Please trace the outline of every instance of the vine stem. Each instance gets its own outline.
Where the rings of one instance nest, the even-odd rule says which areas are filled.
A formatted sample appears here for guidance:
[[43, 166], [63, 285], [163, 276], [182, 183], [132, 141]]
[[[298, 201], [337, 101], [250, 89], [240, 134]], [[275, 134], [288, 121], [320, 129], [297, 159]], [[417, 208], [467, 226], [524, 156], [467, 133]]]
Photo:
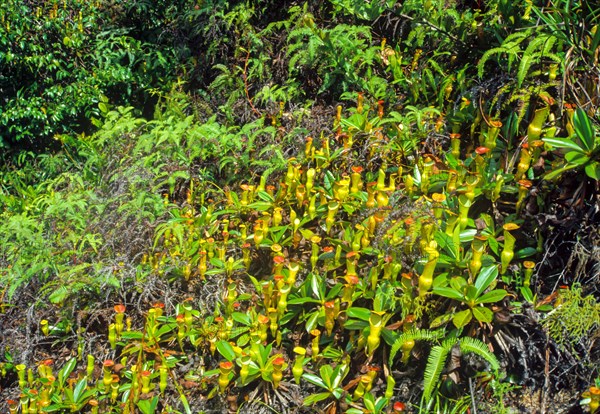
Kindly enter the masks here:
[[248, 47], [249, 48], [245, 51], [247, 52], [244, 62], [244, 66], [242, 76], [243, 76], [244, 86], [246, 96], [251, 108], [256, 115], [260, 117], [261, 113], [257, 110], [252, 101], [252, 99], [249, 93], [249, 88], [248, 84], [247, 71], [249, 61], [250, 53], [250, 48]]

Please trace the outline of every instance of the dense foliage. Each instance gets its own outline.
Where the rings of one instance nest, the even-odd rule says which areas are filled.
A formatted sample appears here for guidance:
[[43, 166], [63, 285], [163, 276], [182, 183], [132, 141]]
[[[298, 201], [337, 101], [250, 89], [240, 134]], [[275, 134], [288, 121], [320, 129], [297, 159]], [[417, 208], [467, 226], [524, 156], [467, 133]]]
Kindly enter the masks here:
[[598, 181], [600, 177], [598, 12], [587, 3], [553, 2], [372, 1], [330, 0], [325, 2], [183, 1], [66, 1], [8, 1], [0, 6], [2, 26], [0, 133], [5, 148], [0, 176], [0, 311], [3, 354], [0, 358], [1, 409], [16, 412], [246, 412], [443, 413], [532, 411], [565, 412], [574, 407], [594, 413], [600, 404]]

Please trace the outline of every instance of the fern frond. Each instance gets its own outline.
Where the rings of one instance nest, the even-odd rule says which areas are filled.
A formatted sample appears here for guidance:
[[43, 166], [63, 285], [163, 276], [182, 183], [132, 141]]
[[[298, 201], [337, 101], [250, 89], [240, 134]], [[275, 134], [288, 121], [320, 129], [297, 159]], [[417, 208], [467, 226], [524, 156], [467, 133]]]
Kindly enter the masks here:
[[517, 74], [517, 87], [519, 88], [521, 87], [526, 76], [534, 60], [535, 55], [527, 54], [527, 53], [522, 57]]
[[441, 373], [446, 364], [447, 357], [453, 346], [456, 342], [456, 338], [449, 338], [442, 343], [442, 345], [434, 346], [430, 352], [424, 375], [424, 398], [428, 403], [430, 401], [433, 391], [437, 384]]
[[389, 365], [392, 365], [395, 357], [398, 352], [406, 341], [412, 340], [415, 341], [425, 341], [432, 342], [436, 341], [440, 339], [444, 336], [444, 330], [438, 330], [434, 331], [421, 329], [414, 329], [403, 333], [398, 336], [391, 347], [389, 359]]
[[496, 357], [489, 349], [485, 343], [478, 339], [469, 337], [464, 337], [459, 340], [459, 344], [461, 352], [465, 354], [468, 353], [474, 353], [478, 355], [488, 362], [494, 371], [497, 371], [499, 368], [499, 363]]
[[485, 63], [494, 55], [499, 55], [503, 53], [512, 53], [516, 55], [515, 51], [510, 51], [502, 47], [498, 47], [487, 50], [483, 55], [477, 65], [478, 75], [481, 79], [483, 76]]
[[530, 37], [532, 31], [533, 30], [529, 29], [528, 30], [516, 32], [511, 34], [505, 38], [502, 44], [503, 47], [509, 44], [515, 44], [515, 45], [519, 44]]

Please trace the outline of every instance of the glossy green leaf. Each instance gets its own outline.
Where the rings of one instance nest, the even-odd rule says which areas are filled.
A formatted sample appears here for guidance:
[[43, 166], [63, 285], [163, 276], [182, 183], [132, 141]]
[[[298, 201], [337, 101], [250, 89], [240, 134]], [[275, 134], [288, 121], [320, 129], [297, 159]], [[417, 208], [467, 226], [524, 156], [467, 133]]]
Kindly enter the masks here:
[[73, 394], [73, 398], [75, 402], [80, 403], [85, 390], [87, 386], [87, 380], [84, 378], [79, 381], [78, 382], [74, 389]]
[[289, 305], [296, 304], [315, 303], [321, 303], [321, 301], [313, 298], [311, 297], [301, 297], [297, 298], [289, 299], [288, 302]]
[[65, 380], [70, 376], [76, 366], [77, 362], [77, 358], [71, 358], [63, 367], [59, 372], [58, 377], [59, 382], [62, 386], [63, 385], [65, 384]]
[[310, 333], [310, 331], [312, 331], [316, 327], [319, 315], [319, 312], [313, 312], [309, 318], [308, 319], [305, 326], [306, 326], [306, 331]]
[[544, 179], [548, 180], [552, 180], [556, 178], [565, 172], [572, 169], [576, 168], [578, 165], [574, 164], [570, 164], [563, 167], [557, 169], [550, 172], [544, 176]]
[[476, 300], [476, 304], [487, 303], [492, 303], [501, 301], [508, 293], [503, 289], [496, 289], [489, 292], [488, 292], [481, 296]]
[[471, 311], [471, 309], [467, 309], [453, 315], [452, 320], [454, 325], [459, 329], [467, 325], [471, 320], [473, 315]]
[[258, 197], [262, 200], [266, 202], [272, 203], [275, 201], [273, 197], [268, 193], [264, 191], [258, 191], [257, 194]]
[[228, 341], [221, 340], [217, 342], [216, 347], [219, 353], [230, 362], [234, 360], [236, 357], [236, 355], [232, 346]]
[[[334, 379], [334, 369], [329, 365], [324, 365], [319, 368], [320, 377], [325, 385], [327, 389], [331, 390]], [[337, 372], [337, 367], [336, 370]]]
[[551, 145], [556, 148], [567, 148], [576, 151], [580, 153], [585, 153], [584, 149], [570, 139], [566, 138], [543, 138], [543, 141]]
[[490, 266], [487, 266], [482, 268], [479, 273], [475, 282], [476, 292], [476, 296], [478, 296], [489, 287], [492, 282], [497, 279], [498, 275], [498, 268], [495, 264]]
[[565, 155], [565, 159], [568, 163], [573, 164], [580, 166], [586, 164], [590, 159], [588, 155], [581, 153], [573, 151], [570, 152], [569, 152]]
[[526, 247], [524, 248], [519, 250], [515, 252], [515, 257], [516, 259], [520, 259], [530, 257], [536, 254], [537, 252], [536, 248], [530, 247]]
[[[326, 393], [321, 393], [313, 394], [305, 398], [303, 404], [305, 406], [310, 406], [318, 402], [326, 399], [330, 397], [332, 395], [328, 392]], [[310, 382], [311, 381], [306, 378], [305, 379]]]
[[359, 319], [364, 321], [368, 321], [371, 313], [372, 312], [368, 309], [360, 307], [350, 307], [346, 312], [347, 316], [351, 318]]
[[153, 398], [140, 400], [137, 402], [137, 406], [143, 414], [155, 414], [159, 399], [158, 396], [154, 396]]
[[489, 308], [483, 307], [473, 307], [472, 312], [475, 317], [478, 321], [488, 323], [492, 322], [493, 318], [493, 313]]
[[344, 328], [348, 330], [361, 330], [368, 326], [369, 326], [368, 322], [360, 320], [348, 319], [344, 324]]
[[474, 238], [474, 237], [477, 233], [477, 229], [467, 229], [460, 232], [460, 242], [463, 243], [471, 242]]
[[449, 287], [441, 287], [437, 288], [434, 288], [432, 291], [434, 294], [452, 299], [460, 301], [464, 301], [464, 297], [461, 292]]
[[238, 312], [233, 312], [232, 317], [235, 321], [242, 324], [247, 326], [251, 325], [251, 319], [249, 315], [244, 313]]
[[585, 171], [588, 177], [589, 177], [595, 180], [600, 180], [600, 163], [596, 162], [593, 162], [585, 166]]
[[595, 132], [593, 127], [589, 118], [585, 112], [582, 108], [578, 107], [575, 112], [573, 119], [573, 124], [577, 135], [581, 141], [583, 147], [586, 152], [590, 152], [594, 148], [595, 140]]

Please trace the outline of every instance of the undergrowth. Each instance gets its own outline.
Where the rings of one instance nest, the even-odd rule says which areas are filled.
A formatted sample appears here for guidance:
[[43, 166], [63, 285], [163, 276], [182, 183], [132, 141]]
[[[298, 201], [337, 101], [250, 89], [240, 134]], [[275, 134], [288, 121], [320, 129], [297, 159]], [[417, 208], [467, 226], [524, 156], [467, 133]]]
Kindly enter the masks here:
[[[587, 257], [577, 269], [589, 276], [544, 273], [560, 231], [571, 238], [582, 235], [560, 222], [585, 218], [593, 230], [600, 168], [598, 158], [597, 79], [582, 74], [600, 40], [594, 18], [584, 17], [585, 6], [558, 1], [550, 5], [488, 1], [476, 8], [461, 2], [369, 2], [331, 0], [325, 4], [303, 3], [278, 8], [272, 3], [210, 1], [201, 4], [165, 2], [163, 12], [144, 3], [100, 2], [102, 15], [112, 16], [114, 26], [132, 24], [126, 32], [108, 31], [98, 38], [99, 63], [121, 62], [119, 83], [99, 70], [99, 85], [138, 87], [154, 104], [154, 113], [125, 105], [99, 90], [73, 108], [86, 111], [95, 129], [77, 134], [61, 114], [39, 136], [52, 136], [56, 152], [5, 151], [0, 179], [0, 316], [7, 320], [0, 368], [8, 412], [157, 412], [250, 411], [375, 413], [509, 411], [522, 387], [541, 388], [545, 400], [572, 378], [570, 403], [594, 412], [598, 404], [598, 291], [593, 282], [595, 262]], [[54, 31], [58, 14], [70, 15], [82, 39], [95, 24], [91, 16], [72, 17], [77, 1], [47, 9]], [[154, 75], [142, 68], [151, 51], [134, 39], [142, 33], [161, 47]], [[19, 123], [15, 142], [31, 136], [24, 119], [36, 116], [33, 108]], [[131, 52], [118, 57], [106, 51], [113, 42]], [[174, 63], [179, 79], [160, 73]], [[24, 23], [26, 30], [44, 18], [40, 13]], [[10, 115], [13, 103], [10, 99], [1, 114]], [[164, 38], [169, 34], [179, 41], [177, 48]], [[152, 75], [166, 81], [158, 87]], [[574, 20], [557, 23], [565, 14]]]

